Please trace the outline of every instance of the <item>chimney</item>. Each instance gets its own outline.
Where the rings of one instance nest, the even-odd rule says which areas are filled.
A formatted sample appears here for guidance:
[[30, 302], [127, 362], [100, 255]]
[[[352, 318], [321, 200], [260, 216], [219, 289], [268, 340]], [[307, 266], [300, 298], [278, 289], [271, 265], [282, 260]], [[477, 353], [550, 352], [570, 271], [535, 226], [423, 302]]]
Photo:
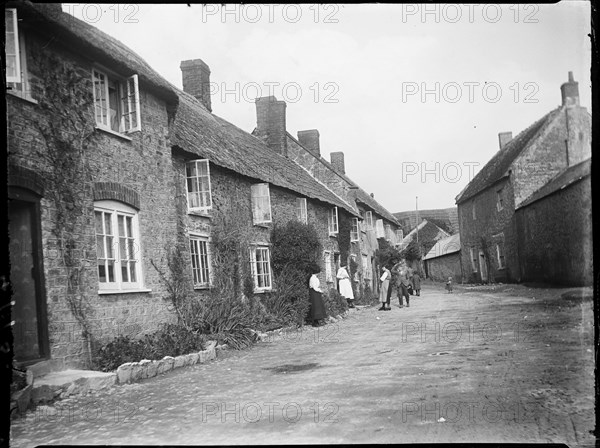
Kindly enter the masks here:
[[317, 129], [310, 130], [298, 131], [297, 136], [299, 141], [301, 145], [310, 151], [318, 157], [321, 157], [320, 150], [320, 144], [319, 139], [320, 135]]
[[330, 153], [331, 164], [332, 164], [335, 171], [342, 174], [345, 174], [345, 170], [344, 153], [342, 152], [334, 152]]
[[286, 108], [286, 101], [278, 101], [275, 96], [269, 96], [255, 99], [257, 118], [257, 127], [256, 132], [258, 137], [262, 139], [272, 149], [280, 154], [287, 156]]
[[373, 199], [374, 197], [374, 193], [370, 193], [370, 195]]
[[573, 76], [573, 72], [569, 71], [568, 74], [568, 82], [561, 85], [562, 105], [567, 107], [572, 106], [579, 106], [580, 102], [579, 97], [578, 82], [575, 82]]
[[512, 132], [502, 132], [498, 134], [499, 141], [499, 145], [500, 149], [503, 149], [506, 145], [506, 144], [512, 140]]
[[184, 92], [192, 95], [200, 101], [212, 113], [210, 91], [210, 70], [207, 64], [200, 59], [181, 61], [180, 67], [182, 74], [183, 88]]

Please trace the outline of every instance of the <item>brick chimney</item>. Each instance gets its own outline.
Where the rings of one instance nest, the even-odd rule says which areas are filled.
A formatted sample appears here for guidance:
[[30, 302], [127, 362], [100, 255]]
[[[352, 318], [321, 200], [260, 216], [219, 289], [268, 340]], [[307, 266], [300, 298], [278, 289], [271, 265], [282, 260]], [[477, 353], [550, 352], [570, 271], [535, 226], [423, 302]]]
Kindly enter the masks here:
[[512, 137], [512, 132], [502, 132], [498, 134], [499, 141], [499, 145], [500, 149], [503, 149], [506, 145], [506, 144], [512, 140], [513, 136]]
[[287, 156], [286, 114], [286, 105], [285, 101], [278, 101], [275, 96], [268, 96], [259, 98], [255, 100], [257, 117], [257, 124], [256, 135], [260, 138], [272, 149], [282, 155]]
[[573, 76], [573, 72], [569, 71], [568, 74], [568, 82], [561, 85], [562, 105], [567, 107], [572, 106], [579, 106], [580, 102], [579, 95], [578, 82], [575, 82]]
[[335, 171], [342, 174], [345, 174], [345, 168], [344, 153], [340, 151], [336, 152], [334, 152], [330, 153], [331, 164], [332, 164]]
[[181, 61], [180, 67], [182, 74], [183, 88], [184, 92], [192, 95], [200, 101], [208, 110], [212, 112], [210, 92], [211, 94], [210, 83], [210, 70], [207, 64], [200, 59]]
[[318, 157], [321, 157], [320, 150], [320, 143], [319, 138], [320, 136], [318, 130], [314, 129], [312, 130], [308, 130], [298, 131], [297, 136], [299, 141], [301, 145], [310, 151]]

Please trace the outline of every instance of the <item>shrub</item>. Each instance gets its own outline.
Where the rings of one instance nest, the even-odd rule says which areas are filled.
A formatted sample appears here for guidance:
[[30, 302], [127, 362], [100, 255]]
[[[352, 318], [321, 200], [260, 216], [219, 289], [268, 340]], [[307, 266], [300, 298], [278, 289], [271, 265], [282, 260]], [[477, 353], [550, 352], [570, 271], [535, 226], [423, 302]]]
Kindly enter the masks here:
[[114, 371], [122, 364], [128, 362], [136, 362], [145, 359], [157, 360], [167, 356], [176, 356], [204, 350], [208, 338], [204, 335], [190, 331], [181, 325], [171, 324], [165, 324], [156, 332], [146, 335], [141, 339], [133, 339], [128, 336], [119, 336], [97, 350], [94, 356], [94, 367], [102, 371]]
[[337, 316], [343, 313], [348, 310], [348, 305], [347, 301], [337, 290], [332, 288], [327, 294], [323, 294], [327, 315], [332, 317]]
[[315, 263], [319, 263], [322, 250], [322, 246], [319, 240], [317, 232], [313, 226], [309, 224], [304, 224], [295, 220], [289, 221], [285, 226], [275, 226], [271, 233], [271, 240], [272, 246], [271, 261], [275, 275], [278, 275], [285, 270], [290, 268], [303, 273], [308, 273], [311, 266]]
[[275, 276], [275, 280], [277, 286], [275, 290], [269, 293], [265, 293], [261, 299], [261, 301], [269, 315], [273, 316], [275, 322], [281, 326], [287, 326], [291, 325], [302, 326], [305, 322], [310, 306], [307, 282], [304, 275], [292, 269], [287, 269]]

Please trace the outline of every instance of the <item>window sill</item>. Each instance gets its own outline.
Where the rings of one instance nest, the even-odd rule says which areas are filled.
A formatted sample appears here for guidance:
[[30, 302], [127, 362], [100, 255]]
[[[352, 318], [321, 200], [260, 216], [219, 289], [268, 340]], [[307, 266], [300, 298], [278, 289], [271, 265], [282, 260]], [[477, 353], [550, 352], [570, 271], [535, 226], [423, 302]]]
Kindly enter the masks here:
[[98, 293], [100, 295], [109, 295], [120, 294], [141, 293], [148, 293], [152, 292], [152, 290], [143, 288], [144, 289], [124, 290], [99, 290]]
[[39, 104], [37, 100], [36, 100], [32, 97], [31, 96], [21, 92], [20, 91], [6, 90], [6, 93], [10, 95], [11, 96], [15, 97], [32, 104]]
[[261, 289], [259, 290], [253, 290], [254, 294], [258, 294], [267, 293], [275, 291], [274, 289]]
[[329, 237], [333, 237], [337, 238], [338, 237], [338, 233], [329, 233]]
[[263, 222], [261, 223], [253, 223], [253, 225], [258, 227], [269, 228], [272, 223], [273, 222]]
[[118, 137], [124, 140], [131, 141], [132, 141], [132, 138], [124, 134], [114, 131], [111, 129], [97, 125], [96, 124], [95, 129]]
[[194, 286], [193, 289], [196, 290], [208, 290], [210, 289], [210, 285], [206, 285], [204, 286]]
[[212, 213], [209, 211], [205, 212], [196, 210], [188, 210], [188, 215], [197, 216], [199, 217], [212, 218]]

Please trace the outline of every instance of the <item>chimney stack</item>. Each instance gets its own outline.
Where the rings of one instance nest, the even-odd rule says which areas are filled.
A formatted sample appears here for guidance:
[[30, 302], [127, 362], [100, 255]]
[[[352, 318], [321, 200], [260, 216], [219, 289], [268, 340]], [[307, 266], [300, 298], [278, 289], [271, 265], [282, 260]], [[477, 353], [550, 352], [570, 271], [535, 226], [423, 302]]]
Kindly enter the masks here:
[[256, 135], [260, 138], [272, 149], [282, 155], [287, 156], [286, 108], [286, 101], [278, 101], [275, 96], [257, 98], [255, 101], [257, 117], [257, 124]]
[[308, 130], [298, 131], [297, 136], [299, 141], [301, 145], [310, 151], [318, 157], [321, 157], [320, 150], [320, 143], [319, 138], [320, 136], [318, 130], [314, 129], [312, 130]]
[[212, 113], [210, 91], [210, 70], [207, 64], [200, 59], [181, 61], [180, 67], [182, 74], [183, 88], [184, 92], [190, 94], [196, 98]]
[[500, 149], [503, 149], [506, 145], [506, 144], [512, 140], [513, 136], [512, 137], [512, 132], [502, 132], [498, 134], [499, 141], [499, 145]]
[[561, 85], [562, 105], [567, 107], [572, 106], [579, 106], [580, 103], [579, 96], [578, 82], [575, 82], [573, 76], [573, 72], [569, 71], [568, 74], [568, 82]]
[[344, 153], [340, 151], [341, 152], [334, 152], [330, 153], [331, 164], [332, 164], [335, 171], [342, 174], [345, 174], [345, 170]]

